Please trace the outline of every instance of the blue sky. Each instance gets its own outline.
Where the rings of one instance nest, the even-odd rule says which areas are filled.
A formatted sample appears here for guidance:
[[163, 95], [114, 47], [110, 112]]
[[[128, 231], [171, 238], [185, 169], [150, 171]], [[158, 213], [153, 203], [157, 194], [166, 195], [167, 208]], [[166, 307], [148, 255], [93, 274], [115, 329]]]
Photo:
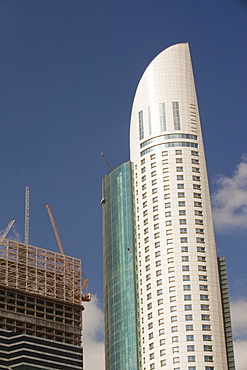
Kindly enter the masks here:
[[102, 307], [103, 292], [102, 277], [101, 196], [101, 178], [108, 173], [108, 168], [100, 156], [103, 151], [113, 168], [129, 159], [129, 121], [132, 102], [136, 87], [141, 76], [150, 61], [163, 49], [178, 42], [189, 42], [191, 50], [205, 144], [210, 184], [216, 210], [216, 236], [219, 254], [227, 257], [230, 293], [232, 301], [247, 300], [247, 218], [246, 214], [247, 184], [246, 158], [242, 155], [247, 152], [247, 112], [246, 107], [247, 85], [247, 50], [246, 46], [247, 24], [247, 0], [210, 0], [206, 1], [190, 0], [91, 0], [0, 0], [0, 127], [1, 131], [0, 162], [1, 179], [0, 184], [1, 205], [0, 210], [0, 229], [4, 229], [10, 220], [16, 218], [16, 223], [9, 236], [24, 239], [24, 186], [29, 185], [31, 190], [30, 207], [30, 244], [58, 251], [45, 206], [50, 204], [58, 226], [66, 253], [81, 258], [86, 276], [90, 279], [90, 291], [98, 297], [98, 306]]

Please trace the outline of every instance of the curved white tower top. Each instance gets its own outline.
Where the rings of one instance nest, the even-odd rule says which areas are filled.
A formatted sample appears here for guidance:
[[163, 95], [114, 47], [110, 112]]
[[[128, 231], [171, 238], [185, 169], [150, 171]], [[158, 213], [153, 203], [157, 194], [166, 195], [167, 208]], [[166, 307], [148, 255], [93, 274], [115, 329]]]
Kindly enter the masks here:
[[140, 313], [141, 322], [142, 361], [143, 370], [159, 369], [164, 366], [168, 370], [228, 370], [218, 269], [208, 183], [196, 93], [188, 43], [173, 45], [160, 53], [148, 66], [139, 83], [134, 99], [131, 117], [130, 140], [131, 160], [135, 166], [136, 211]]

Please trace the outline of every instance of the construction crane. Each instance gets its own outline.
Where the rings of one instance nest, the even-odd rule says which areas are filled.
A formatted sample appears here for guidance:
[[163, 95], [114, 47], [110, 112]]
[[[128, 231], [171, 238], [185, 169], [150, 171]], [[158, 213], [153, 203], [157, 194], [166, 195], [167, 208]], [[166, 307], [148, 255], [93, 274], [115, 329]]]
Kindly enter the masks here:
[[25, 224], [24, 243], [27, 244], [29, 243], [29, 204], [30, 188], [31, 187], [27, 186], [25, 188]]
[[[50, 219], [55, 237], [61, 254], [65, 257], [65, 255], [63, 247], [58, 231], [55, 220], [53, 214], [49, 205], [46, 205], [46, 208]], [[85, 278], [82, 284], [81, 290], [82, 289], [83, 291], [84, 287], [86, 289], [86, 293], [84, 294], [82, 294], [82, 301], [84, 301], [88, 302], [91, 300], [90, 293], [88, 293], [88, 281], [90, 281], [86, 278]], [[66, 269], [69, 273], [67, 266]]]
[[6, 228], [3, 232], [1, 236], [1, 238], [5, 238], [13, 225], [16, 221], [14, 218], [13, 220], [11, 220]]

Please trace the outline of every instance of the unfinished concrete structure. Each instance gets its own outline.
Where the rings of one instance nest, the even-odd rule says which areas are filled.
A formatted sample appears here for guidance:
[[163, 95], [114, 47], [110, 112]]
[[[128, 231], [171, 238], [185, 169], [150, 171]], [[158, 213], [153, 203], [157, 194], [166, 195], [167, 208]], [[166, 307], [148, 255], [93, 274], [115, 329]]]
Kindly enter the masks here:
[[81, 294], [82, 280], [81, 260], [12, 240], [0, 238], [0, 341], [1, 345], [0, 352], [0, 368], [23, 369], [57, 369], [62, 370], [83, 368], [81, 340], [82, 328], [82, 298]]

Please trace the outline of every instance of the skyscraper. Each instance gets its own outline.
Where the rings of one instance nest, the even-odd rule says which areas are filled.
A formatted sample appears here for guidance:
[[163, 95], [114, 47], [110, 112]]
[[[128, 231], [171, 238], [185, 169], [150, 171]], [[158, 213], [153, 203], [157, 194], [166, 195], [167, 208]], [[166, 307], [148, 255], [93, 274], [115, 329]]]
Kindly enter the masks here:
[[[120, 166], [103, 179], [103, 200], [104, 258], [105, 284], [106, 370], [137, 369], [150, 370], [164, 368], [171, 370], [234, 370], [234, 364], [228, 294], [224, 258], [217, 258], [206, 166], [196, 93], [188, 43], [173, 45], [164, 50], [150, 63], [139, 82], [132, 107], [130, 130], [130, 162]], [[122, 350], [128, 352], [129, 337], [126, 329], [128, 325], [124, 321], [124, 316], [127, 322], [131, 318], [132, 331], [135, 335], [135, 344], [130, 345], [131, 351], [122, 358]], [[126, 365], [125, 360], [128, 355], [133, 361]], [[129, 179], [124, 173], [128, 167]], [[132, 295], [128, 299], [127, 294], [130, 290]], [[130, 310], [124, 315], [126, 307]]]
[[7, 239], [0, 238], [0, 369], [32, 370], [36, 369], [65, 370], [72, 369], [83, 370], [83, 358], [81, 342], [82, 328], [82, 302], [81, 291], [82, 281], [81, 261], [75, 258]]

